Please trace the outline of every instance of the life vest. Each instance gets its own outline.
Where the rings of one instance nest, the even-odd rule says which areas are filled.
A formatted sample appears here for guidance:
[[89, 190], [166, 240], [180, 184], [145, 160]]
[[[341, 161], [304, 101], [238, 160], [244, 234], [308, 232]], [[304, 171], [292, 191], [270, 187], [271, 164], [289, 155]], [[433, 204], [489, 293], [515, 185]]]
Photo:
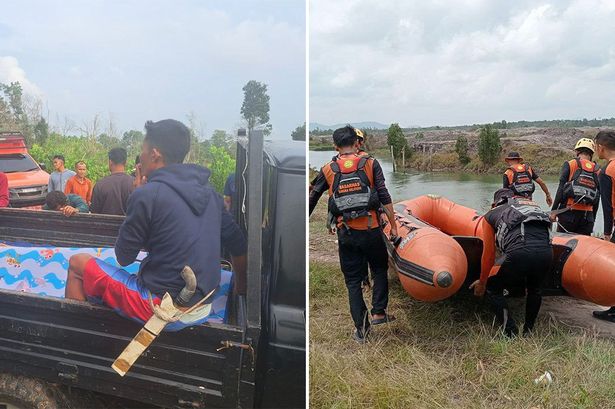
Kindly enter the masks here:
[[499, 249], [503, 251], [503, 246], [506, 236], [513, 230], [520, 226], [521, 228], [521, 235], [524, 240], [525, 236], [525, 224], [532, 222], [542, 224], [548, 229], [550, 229], [551, 221], [548, 214], [541, 209], [535, 202], [525, 198], [514, 197], [507, 200], [507, 208], [502, 212], [501, 216], [496, 225], [496, 244]]
[[329, 200], [328, 205], [330, 214], [347, 227], [362, 229], [368, 229], [378, 225], [378, 219], [375, 211], [380, 207], [380, 203], [377, 192], [374, 187], [372, 165], [373, 161], [371, 157], [356, 154], [337, 156], [329, 164], [325, 176], [329, 185]]
[[596, 164], [590, 160], [576, 158], [568, 162], [570, 169], [568, 180], [563, 189], [563, 196], [567, 201], [567, 206], [572, 208], [573, 210], [592, 211], [594, 205], [598, 203], [600, 196], [598, 184], [598, 172]]
[[507, 172], [509, 184], [509, 188], [518, 196], [531, 197], [535, 190], [535, 185], [533, 181], [533, 173], [531, 168], [526, 164], [516, 164], [509, 167], [510, 172]]

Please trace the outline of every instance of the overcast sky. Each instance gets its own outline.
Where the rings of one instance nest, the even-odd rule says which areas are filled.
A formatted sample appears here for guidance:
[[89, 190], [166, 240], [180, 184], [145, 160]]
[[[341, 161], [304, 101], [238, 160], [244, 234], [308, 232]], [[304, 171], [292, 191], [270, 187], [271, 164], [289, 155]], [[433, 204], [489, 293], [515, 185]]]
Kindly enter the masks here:
[[404, 126], [456, 125], [500, 121], [613, 117], [615, 112], [615, 0], [542, 1], [514, 1], [470, 0], [461, 1], [383, 0], [378, 2], [366, 0], [312, 0], [310, 10], [310, 121], [325, 124], [362, 121], [397, 122]]
[[121, 130], [143, 129], [144, 121], [174, 118], [185, 121], [190, 112], [195, 113], [208, 138], [215, 129], [234, 131], [241, 121], [240, 109], [243, 98], [242, 86], [251, 79], [268, 84], [271, 101], [270, 114], [274, 137], [287, 139], [294, 128], [305, 121], [305, 1], [297, 0], [141, 1], [42, 1], [3, 1], [0, 16], [0, 82], [20, 81], [27, 92], [38, 95], [47, 103], [52, 124], [67, 117], [79, 125], [98, 114], [107, 120], [111, 116]]

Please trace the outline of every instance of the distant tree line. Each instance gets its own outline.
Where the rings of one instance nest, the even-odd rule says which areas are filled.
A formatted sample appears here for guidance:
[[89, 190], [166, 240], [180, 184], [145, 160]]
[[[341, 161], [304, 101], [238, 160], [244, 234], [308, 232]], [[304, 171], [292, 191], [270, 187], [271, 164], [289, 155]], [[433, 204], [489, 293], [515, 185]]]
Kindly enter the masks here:
[[[319, 136], [323, 136], [332, 135], [335, 129], [326, 129], [314, 128], [316, 129], [310, 131], [309, 133], [310, 135]], [[365, 128], [361, 128], [361, 130], [365, 133], [375, 133], [378, 131], [382, 131], [382, 129], [367, 127]]]
[[571, 119], [567, 120], [563, 119], [553, 120], [523, 121], [508, 122], [505, 120], [495, 122], [488, 124], [478, 124], [455, 126], [438, 126], [415, 128], [404, 128], [405, 132], [429, 131], [434, 130], [463, 130], [476, 131], [481, 129], [488, 125], [495, 129], [530, 128], [528, 127], [547, 128], [567, 128], [590, 127], [615, 127], [615, 117], [610, 118], [592, 119]]
[[[401, 128], [405, 133], [418, 133], [435, 130], [463, 130], [476, 131], [489, 124], [492, 128], [499, 129], [524, 128], [532, 127], [547, 128], [567, 128], [590, 127], [615, 127], [615, 117], [610, 118], [592, 119], [571, 119], [567, 120], [563, 119], [553, 120], [521, 121], [507, 122], [506, 120], [498, 121], [488, 124], [479, 124], [452, 126], [437, 126], [414, 128]], [[334, 129], [323, 129], [317, 128], [309, 132], [310, 135], [319, 136], [331, 135]], [[364, 131], [370, 131], [377, 134], [377, 131], [383, 131], [383, 129], [369, 128], [361, 129]]]
[[[139, 130], [131, 130], [121, 133], [110, 115], [106, 122], [97, 114], [93, 119], [78, 125], [68, 118], [56, 121], [58, 125], [51, 129], [42, 112], [42, 101], [24, 94], [20, 82], [13, 82], [7, 85], [0, 82], [0, 131], [20, 131], [24, 136], [31, 155], [39, 162], [47, 164], [47, 169], [52, 169], [52, 159], [54, 155], [61, 154], [65, 156], [67, 167], [73, 168], [76, 162], [82, 160], [86, 161], [89, 176], [94, 182], [108, 173], [108, 151], [114, 147], [124, 147], [128, 153], [127, 170], [133, 169], [136, 157], [140, 152], [144, 134]], [[227, 175], [235, 170], [236, 136], [221, 130], [214, 130], [210, 138], [206, 137], [194, 113], [187, 115], [187, 123], [192, 135], [191, 148], [185, 160], [186, 163], [195, 163], [209, 167], [212, 172], [210, 182], [218, 192], [222, 192]], [[266, 84], [251, 80], [243, 87], [244, 99], [240, 111], [244, 124], [249, 129], [262, 126], [266, 135], [271, 133], [272, 127], [269, 121], [269, 98]], [[294, 140], [305, 140], [305, 122], [290, 135]]]

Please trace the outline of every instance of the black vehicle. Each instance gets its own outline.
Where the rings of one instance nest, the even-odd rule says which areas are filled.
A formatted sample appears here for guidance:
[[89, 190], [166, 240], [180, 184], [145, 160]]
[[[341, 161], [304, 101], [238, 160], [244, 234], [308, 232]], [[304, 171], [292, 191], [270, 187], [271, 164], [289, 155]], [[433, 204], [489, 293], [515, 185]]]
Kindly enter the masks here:
[[[34, 402], [46, 401], [47, 407], [79, 407], [84, 393], [106, 398], [114, 397], [128, 399], [150, 406], [201, 408], [216, 407], [305, 407], [305, 143], [291, 141], [268, 143], [263, 150], [262, 133], [256, 132], [250, 136], [250, 148], [238, 143], [237, 160], [237, 195], [242, 204], [235, 215], [248, 236], [248, 287], [246, 296], [229, 297], [227, 324], [205, 324], [173, 333], [163, 332], [137, 361], [124, 378], [112, 371], [111, 364], [140, 329], [140, 325], [120, 317], [110, 309], [88, 303], [4, 290], [0, 290], [0, 407], [35, 407]], [[113, 247], [123, 217], [85, 214], [67, 218], [58, 213], [3, 208], [0, 212], [0, 240], [44, 243], [56, 246]]]

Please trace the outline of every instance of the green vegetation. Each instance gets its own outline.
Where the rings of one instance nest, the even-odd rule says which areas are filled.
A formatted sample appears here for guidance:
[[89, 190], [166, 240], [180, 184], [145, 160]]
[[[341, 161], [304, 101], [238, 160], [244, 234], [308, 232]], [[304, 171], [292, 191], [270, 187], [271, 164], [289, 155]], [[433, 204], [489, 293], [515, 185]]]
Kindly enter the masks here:
[[[506, 164], [498, 156], [498, 160], [492, 165], [485, 165], [479, 158], [477, 153], [468, 152], [468, 157], [469, 161], [465, 164], [461, 163], [460, 158], [458, 153], [454, 151], [440, 151], [431, 155], [420, 152], [415, 153], [411, 161], [407, 163], [407, 167], [423, 171], [452, 171], [470, 173], [489, 173], [496, 174], [503, 173], [506, 168]], [[541, 174], [548, 174], [557, 175], [561, 170], [562, 164], [573, 157], [572, 151], [551, 148], [536, 144], [528, 144], [516, 148], [530, 165]], [[388, 152], [375, 153], [376, 157], [381, 157]]]
[[[615, 373], [612, 369], [615, 358], [615, 346], [612, 341], [598, 338], [591, 333], [573, 330], [544, 314], [540, 315], [535, 334], [531, 337], [508, 340], [499, 335], [487, 306], [470, 295], [460, 295], [439, 303], [425, 303], [414, 300], [404, 292], [396, 278], [391, 275], [389, 311], [398, 318], [394, 323], [374, 329], [369, 343], [360, 346], [351, 340], [352, 324], [348, 308], [347, 293], [337, 259], [335, 237], [327, 234], [324, 226], [326, 201], [322, 200], [310, 220], [310, 363], [310, 408], [481, 408], [490, 409], [603, 408], [612, 407], [615, 385]], [[533, 381], [546, 371], [553, 373], [553, 382], [550, 386], [536, 385]], [[522, 304], [515, 303], [515, 312], [522, 314]]]
[[13, 82], [9, 84], [0, 83], [0, 130], [13, 131], [19, 131], [24, 135], [27, 144], [30, 145], [35, 142], [43, 143], [49, 134], [48, 124], [41, 114], [41, 101], [24, 98], [22, 87], [19, 82]]
[[[38, 163], [45, 163], [47, 171], [53, 171], [52, 160], [53, 156], [60, 154], [64, 156], [66, 167], [73, 170], [77, 161], [85, 161], [88, 168], [88, 177], [95, 182], [101, 178], [109, 174], [108, 165], [108, 151], [113, 147], [122, 145], [119, 140], [115, 143], [108, 143], [111, 141], [102, 141], [97, 138], [91, 138], [75, 136], [68, 136], [52, 133], [43, 144], [34, 143], [29, 150], [30, 154]], [[134, 169], [135, 156], [129, 155], [127, 163], [127, 169]]]
[[231, 157], [226, 149], [223, 147], [212, 145], [208, 148], [209, 166], [211, 173], [210, 182], [217, 192], [223, 195], [224, 185], [229, 174], [235, 171], [235, 160]]
[[305, 141], [306, 139], [306, 124], [304, 121], [304, 123], [296, 128], [291, 134], [291, 139], [294, 140], [301, 141]]
[[[573, 120], [567, 119], [529, 121], [520, 121], [508, 122], [504, 120], [497, 122], [497, 121], [490, 124], [494, 129], [529, 128], [533, 127], [540, 128], [567, 128], [590, 127], [615, 127], [615, 117], [610, 118], [578, 119]], [[488, 124], [473, 124], [469, 125], [437, 126], [403, 128], [404, 132], [412, 133], [417, 132], [423, 132], [437, 130], [463, 130], [474, 131], [483, 127]], [[330, 135], [334, 131], [331, 129], [317, 129], [310, 131], [310, 135]], [[382, 129], [368, 128], [367, 130], [373, 131], [382, 131]], [[364, 133], [367, 129], [363, 129]]]
[[251, 80], [243, 88], [244, 94], [244, 98], [240, 112], [247, 124], [248, 130], [251, 130], [260, 125], [265, 125], [264, 134], [268, 135], [272, 132], [272, 127], [269, 123], [269, 114], [270, 106], [269, 104], [270, 98], [267, 92], [267, 84], [266, 84]]
[[498, 130], [489, 125], [486, 125], [480, 130], [478, 148], [478, 154], [481, 161], [486, 165], [492, 165], [497, 162], [502, 149]]
[[[493, 128], [498, 129], [527, 128], [568, 128], [591, 127], [615, 127], [615, 117], [610, 118], [578, 119], [571, 120], [567, 119], [548, 120], [528, 121], [520, 121], [508, 122], [504, 120], [497, 122], [497, 121], [490, 124]], [[466, 130], [473, 131], [478, 130], [488, 124], [473, 124], [471, 125], [438, 126], [411, 128], [404, 128], [404, 132], [432, 131], [433, 130]]]
[[402, 157], [402, 151], [405, 152], [405, 156], [408, 160], [411, 157], [412, 153], [405, 136], [401, 128], [398, 123], [392, 123], [387, 132], [387, 146], [392, 147], [395, 159], [398, 159]]
[[[53, 170], [52, 159], [54, 155], [61, 154], [65, 156], [67, 168], [73, 169], [76, 162], [81, 160], [85, 161], [88, 167], [88, 177], [95, 182], [101, 178], [109, 174], [108, 165], [108, 151], [114, 147], [124, 147], [128, 152], [127, 169], [129, 173], [134, 169], [136, 156], [140, 151], [140, 144], [136, 141], [143, 140], [142, 132], [133, 130], [125, 133], [123, 139], [111, 138], [104, 134], [92, 138], [77, 136], [68, 136], [52, 133], [43, 144], [35, 144], [29, 149], [30, 153], [36, 161], [44, 163], [49, 171]], [[208, 165], [212, 173], [210, 182], [218, 192], [222, 193], [226, 177], [235, 170], [235, 161], [231, 155], [234, 151], [234, 145], [219, 139], [212, 141], [208, 140], [200, 142], [193, 140], [191, 150], [186, 159], [185, 163], [196, 163], [202, 165]]]
[[[100, 118], [96, 115], [92, 121], [79, 128], [77, 136], [72, 133], [76, 126], [70, 124], [70, 120], [65, 119], [66, 127], [63, 131], [50, 131], [48, 123], [41, 114], [41, 102], [24, 98], [21, 86], [17, 81], [8, 85], [0, 83], [0, 131], [20, 131], [25, 136], [29, 151], [35, 160], [46, 165], [48, 171], [53, 171], [52, 158], [59, 153], [65, 157], [67, 168], [72, 169], [77, 161], [85, 161], [88, 168], [88, 177], [95, 182], [108, 174], [108, 151], [115, 147], [124, 147], [128, 152], [127, 172], [134, 170], [136, 156], [140, 153], [144, 135], [142, 131], [132, 130], [123, 133], [121, 138], [111, 119], [106, 130], [101, 133]], [[218, 192], [222, 193], [227, 176], [235, 170], [235, 138], [221, 130], [215, 130], [210, 140], [202, 140], [194, 115], [190, 114], [187, 119], [192, 133], [191, 148], [185, 160], [186, 163], [194, 163], [210, 167], [212, 173], [210, 182]], [[266, 85], [251, 81], [243, 88], [246, 95], [244, 102], [246, 115], [253, 115], [252, 123], [268, 122], [269, 98], [266, 94]]]
[[459, 162], [464, 166], [468, 164], [472, 159], [468, 156], [468, 142], [466, 137], [462, 135], [459, 135], [456, 141], [455, 148], [455, 152], [457, 153]]

